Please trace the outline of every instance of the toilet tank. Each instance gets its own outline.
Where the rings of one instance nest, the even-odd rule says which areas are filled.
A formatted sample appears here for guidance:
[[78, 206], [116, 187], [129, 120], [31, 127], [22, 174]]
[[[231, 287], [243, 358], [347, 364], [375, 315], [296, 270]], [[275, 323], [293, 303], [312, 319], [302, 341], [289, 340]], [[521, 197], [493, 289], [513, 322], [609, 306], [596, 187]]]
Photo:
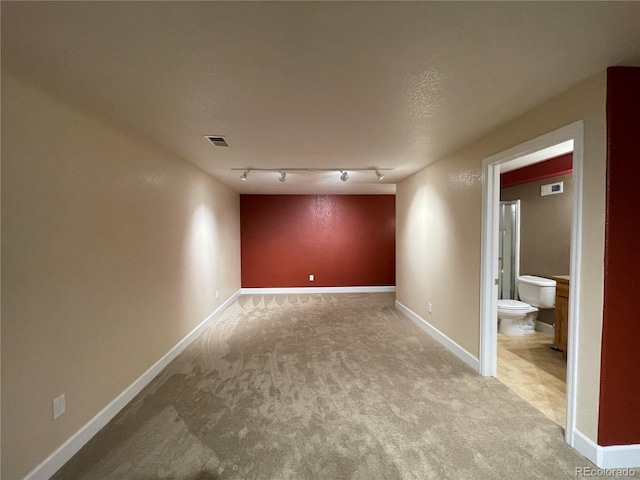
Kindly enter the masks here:
[[555, 303], [556, 281], [547, 278], [529, 275], [525, 275], [517, 277], [517, 286], [520, 300], [538, 308], [554, 308]]

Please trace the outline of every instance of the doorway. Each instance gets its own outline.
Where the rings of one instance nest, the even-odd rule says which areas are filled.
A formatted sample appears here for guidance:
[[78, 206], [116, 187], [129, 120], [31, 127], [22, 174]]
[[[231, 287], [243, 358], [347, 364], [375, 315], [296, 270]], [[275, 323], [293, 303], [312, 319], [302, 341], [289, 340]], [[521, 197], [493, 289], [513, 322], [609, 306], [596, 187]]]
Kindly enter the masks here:
[[509, 163], [510, 167], [530, 165], [573, 150], [573, 203], [570, 269], [571, 283], [575, 286], [570, 290], [569, 297], [567, 375], [566, 382], [566, 414], [565, 439], [572, 447], [575, 427], [576, 391], [576, 366], [579, 353], [577, 349], [578, 317], [578, 304], [580, 279], [582, 191], [583, 139], [583, 122], [579, 121], [487, 158], [483, 160], [483, 220], [482, 224], [481, 297], [480, 374], [484, 376], [497, 376], [497, 302], [499, 294], [499, 249], [500, 245], [499, 226], [500, 166]]

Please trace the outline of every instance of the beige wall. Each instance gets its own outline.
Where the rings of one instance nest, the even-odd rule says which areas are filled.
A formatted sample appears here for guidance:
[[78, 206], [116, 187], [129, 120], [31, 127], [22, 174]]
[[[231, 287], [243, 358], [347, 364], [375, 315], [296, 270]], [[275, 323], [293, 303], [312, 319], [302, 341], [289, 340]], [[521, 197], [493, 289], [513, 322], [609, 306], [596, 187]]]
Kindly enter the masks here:
[[[240, 288], [239, 223], [239, 196], [195, 167], [152, 144], [110, 126], [85, 111], [75, 109], [18, 80], [4, 75], [2, 79], [2, 418], [2, 478], [19, 479], [31, 471]], [[52, 398], [66, 393], [67, 412], [58, 419], [52, 420]]]
[[[581, 266], [582, 275], [579, 324], [579, 340], [577, 428], [591, 440], [596, 440], [599, 391], [600, 347], [602, 320], [605, 191], [605, 169], [606, 163], [605, 72], [602, 72], [510, 122], [460, 150], [449, 155], [397, 185], [397, 299], [474, 355], [478, 357], [480, 322], [480, 283], [482, 175], [482, 159], [579, 120], [584, 120], [584, 184], [582, 253]], [[427, 302], [433, 303], [433, 314], [427, 312]]]
[[[501, 200], [521, 200], [521, 251], [520, 268], [521, 274], [533, 275], [549, 277], [555, 275], [568, 275], [570, 271], [570, 253], [573, 194], [572, 175], [561, 176], [519, 185], [501, 190]], [[564, 192], [559, 194], [540, 196], [540, 186], [563, 181]]]

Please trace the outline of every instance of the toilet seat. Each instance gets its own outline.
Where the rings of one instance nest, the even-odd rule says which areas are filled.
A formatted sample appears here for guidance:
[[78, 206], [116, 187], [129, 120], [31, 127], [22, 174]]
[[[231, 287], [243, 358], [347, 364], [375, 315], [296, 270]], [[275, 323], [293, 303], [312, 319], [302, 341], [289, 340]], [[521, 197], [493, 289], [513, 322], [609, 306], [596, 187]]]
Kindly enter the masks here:
[[497, 301], [497, 306], [499, 310], [508, 311], [524, 311], [528, 310], [532, 308], [529, 304], [516, 300], [502, 299]]

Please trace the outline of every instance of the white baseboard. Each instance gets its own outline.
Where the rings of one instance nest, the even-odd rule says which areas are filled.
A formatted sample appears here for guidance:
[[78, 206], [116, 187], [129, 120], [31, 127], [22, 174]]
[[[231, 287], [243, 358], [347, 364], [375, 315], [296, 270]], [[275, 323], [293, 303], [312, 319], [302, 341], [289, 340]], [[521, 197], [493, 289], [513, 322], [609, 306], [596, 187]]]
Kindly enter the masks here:
[[52, 476], [68, 461], [97, 433], [148, 384], [174, 359], [206, 329], [215, 323], [220, 316], [240, 295], [239, 289], [193, 330], [188, 334], [160, 359], [87, 423], [46, 459], [26, 476], [24, 480], [37, 480], [48, 479]]
[[548, 335], [553, 336], [554, 334], [554, 326], [537, 320], [535, 322], [535, 330]]
[[447, 336], [400, 302], [396, 300], [395, 302], [396, 308], [432, 337], [444, 346], [460, 359], [471, 367], [476, 371], [479, 371], [479, 360], [454, 341]]
[[355, 286], [351, 287], [302, 287], [280, 288], [241, 288], [241, 294], [298, 294], [321, 293], [372, 293], [395, 292], [397, 288], [394, 286]]
[[602, 469], [635, 468], [640, 467], [640, 444], [626, 445], [602, 446], [598, 445], [576, 429], [573, 436], [573, 448], [597, 466]]

